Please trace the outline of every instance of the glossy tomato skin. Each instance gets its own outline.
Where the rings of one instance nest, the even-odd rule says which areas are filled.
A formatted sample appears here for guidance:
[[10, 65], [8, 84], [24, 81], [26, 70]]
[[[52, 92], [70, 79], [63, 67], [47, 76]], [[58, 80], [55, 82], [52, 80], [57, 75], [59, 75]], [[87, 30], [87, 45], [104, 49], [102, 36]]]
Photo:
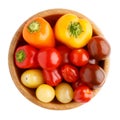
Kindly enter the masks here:
[[71, 62], [75, 65], [78, 66], [83, 66], [88, 63], [89, 59], [89, 54], [87, 50], [80, 48], [82, 49], [75, 49], [71, 51], [73, 52], [71, 52], [69, 57]]
[[61, 65], [68, 63], [70, 63], [69, 56], [70, 51], [71, 53], [71, 49], [66, 46], [62, 45], [57, 46], [56, 48], [60, 53], [62, 57], [62, 60]]
[[65, 65], [61, 67], [61, 71], [62, 77], [63, 77], [65, 81], [69, 82], [73, 82], [77, 81], [79, 77], [79, 73], [77, 68], [69, 64], [65, 64]]
[[83, 84], [79, 78], [78, 80], [72, 83], [72, 86], [73, 90], [74, 90], [80, 86], [83, 85]]
[[43, 73], [44, 79], [47, 84], [51, 86], [57, 86], [60, 82], [61, 84], [62, 78], [58, 70], [57, 69], [51, 70], [45, 70], [44, 68]]
[[37, 88], [39, 85], [44, 83], [45, 82], [43, 76], [42, 71], [38, 69], [27, 69], [29, 70], [25, 70], [21, 75], [21, 81], [23, 85], [29, 88]]
[[45, 84], [40, 84], [42, 85], [38, 86], [35, 93], [38, 100], [42, 101], [40, 102], [48, 103], [52, 101], [54, 99], [55, 95], [55, 90], [52, 86]]
[[22, 69], [31, 68], [35, 68], [39, 67], [39, 65], [37, 59], [38, 49], [37, 49], [34, 47], [30, 45], [22, 45], [24, 46], [20, 46], [16, 49], [14, 57], [15, 57], [15, 62], [16, 66]]
[[88, 51], [89, 51], [91, 57], [96, 59], [97, 60], [102, 60], [109, 56], [110, 52], [110, 47], [109, 43], [105, 40], [106, 39], [100, 36], [95, 36], [93, 37], [92, 37], [87, 46], [88, 47]]
[[39, 50], [37, 58], [38, 60], [39, 65], [44, 69], [48, 70], [52, 70], [56, 68], [60, 65], [61, 61], [62, 60], [61, 55], [58, 50], [57, 50], [54, 48], [44, 48]]
[[82, 18], [82, 19], [77, 16], [73, 14], [68, 14], [70, 13], [66, 14], [60, 17], [55, 24], [55, 27], [54, 27], [56, 40], [60, 41], [62, 43], [71, 48], [81, 48], [85, 46], [91, 38], [92, 36], [92, 27], [91, 23], [87, 20]]
[[88, 86], [82, 85], [78, 87], [77, 87], [74, 92], [73, 98], [75, 102], [86, 103], [86, 102], [90, 101], [93, 96], [93, 92]]
[[81, 81], [91, 88], [92, 89], [96, 89], [100, 87], [104, 84], [105, 80], [105, 73], [103, 69], [99, 66], [95, 64], [88, 64], [84, 66], [80, 69], [80, 77]]
[[52, 27], [51, 26], [45, 19], [39, 16], [40, 17], [33, 17], [26, 22], [23, 28], [23, 37], [26, 42], [35, 47], [40, 49], [41, 48], [50, 47], [54, 47], [55, 45], [55, 39]]
[[63, 82], [61, 83], [55, 87], [56, 94], [56, 98], [59, 102], [64, 103], [68, 103], [72, 101], [73, 97], [73, 90], [70, 84]]

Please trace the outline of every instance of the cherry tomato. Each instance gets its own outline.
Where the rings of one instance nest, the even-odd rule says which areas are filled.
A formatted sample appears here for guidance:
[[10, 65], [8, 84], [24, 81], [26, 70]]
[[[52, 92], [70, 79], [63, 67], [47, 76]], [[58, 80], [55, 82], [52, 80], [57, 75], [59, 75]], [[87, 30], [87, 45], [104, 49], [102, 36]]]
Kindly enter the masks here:
[[22, 84], [26, 86], [26, 87], [33, 88], [37, 88], [39, 85], [44, 83], [45, 82], [43, 76], [42, 71], [38, 69], [30, 69], [25, 71], [24, 71], [21, 76], [21, 80]]
[[71, 84], [65, 83], [61, 83], [57, 86], [56, 86], [55, 90], [56, 92], [56, 96], [57, 100], [61, 102], [62, 103], [68, 103], [72, 101], [73, 97], [73, 90], [71, 86], [69, 85]]
[[83, 85], [83, 84], [79, 78], [78, 80], [72, 83], [72, 87], [74, 90], [78, 87], [82, 85]]
[[80, 69], [80, 78], [82, 82], [86, 84], [92, 89], [96, 89], [100, 87], [104, 84], [105, 80], [105, 73], [101, 67], [95, 64], [88, 64], [84, 66]]
[[56, 68], [60, 65], [61, 61], [61, 59], [62, 59], [60, 54], [59, 51], [54, 48], [42, 48], [44, 49], [40, 49], [38, 53], [38, 62], [40, 66], [44, 69], [48, 70], [52, 70]]
[[78, 87], [77, 87], [74, 92], [73, 98], [75, 102], [86, 103], [86, 102], [90, 101], [93, 96], [93, 92], [88, 86], [82, 85]]
[[54, 99], [55, 95], [55, 91], [53, 87], [49, 85], [45, 84], [41, 84], [36, 90], [36, 96], [38, 99], [39, 100], [43, 102], [48, 103], [52, 101]]
[[66, 80], [68, 82], [76, 82], [74, 81], [78, 80], [79, 76], [79, 73], [77, 68], [71, 65], [67, 64], [61, 67], [61, 73], [65, 81]]
[[62, 78], [58, 70], [57, 69], [51, 70], [49, 71], [44, 69], [43, 72], [44, 79], [47, 84], [51, 86], [57, 86], [62, 80]]
[[70, 54], [69, 58], [70, 56], [70, 60], [74, 65], [79, 66], [83, 66], [88, 63], [89, 59], [89, 53], [84, 49], [74, 49]]
[[66, 63], [70, 63], [69, 58], [69, 54], [71, 50], [71, 49], [66, 46], [62, 45], [61, 45], [56, 48], [60, 53], [62, 57], [62, 60], [61, 65], [65, 64]]
[[91, 56], [92, 57], [98, 60], [100, 60], [104, 59], [109, 56], [110, 52], [110, 47], [109, 43], [105, 40], [106, 39], [100, 36], [95, 36], [93, 37], [92, 37], [88, 44], [88, 50]]

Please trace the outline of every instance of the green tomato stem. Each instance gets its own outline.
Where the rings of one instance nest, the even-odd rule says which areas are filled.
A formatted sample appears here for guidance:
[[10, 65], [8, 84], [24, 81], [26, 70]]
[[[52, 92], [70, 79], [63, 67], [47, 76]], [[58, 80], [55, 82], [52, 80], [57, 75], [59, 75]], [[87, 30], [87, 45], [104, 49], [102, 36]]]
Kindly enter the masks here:
[[30, 33], [36, 32], [39, 31], [40, 27], [40, 24], [36, 21], [31, 22], [28, 26], [28, 29]]
[[16, 54], [16, 58], [17, 62], [23, 62], [25, 60], [26, 56], [25, 52], [23, 51], [25, 50], [19, 50]]
[[82, 31], [83, 33], [82, 27], [79, 22], [71, 22], [69, 26], [68, 27], [68, 31], [69, 29], [70, 36], [76, 37], [77, 38], [81, 33]]

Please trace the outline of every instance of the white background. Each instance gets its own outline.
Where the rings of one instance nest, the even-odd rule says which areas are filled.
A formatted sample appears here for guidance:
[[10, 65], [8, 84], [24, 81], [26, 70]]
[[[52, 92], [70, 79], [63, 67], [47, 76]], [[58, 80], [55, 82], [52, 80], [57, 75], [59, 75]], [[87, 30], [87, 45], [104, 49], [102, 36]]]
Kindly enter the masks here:
[[[120, 41], [120, 17], [119, 6], [120, 8], [119, 0], [5, 0], [1, 0], [0, 5], [0, 120], [5, 120], [9, 119], [13, 120], [17, 119], [18, 120], [32, 119], [36, 120], [41, 119], [47, 120], [49, 119], [56, 120], [72, 119], [76, 120], [77, 119], [86, 120], [90, 119], [91, 120], [120, 120], [120, 76]], [[15, 32], [20, 25], [27, 19], [34, 14], [47, 9], [51, 9], [52, 8], [62, 8], [74, 10], [79, 12], [85, 15], [95, 22], [104, 34], [106, 38], [109, 42], [111, 46], [110, 64], [110, 68], [107, 80], [103, 87], [96, 97], [89, 102], [82, 106], [74, 109], [61, 111], [47, 110], [49, 109], [42, 108], [32, 103], [25, 98], [18, 90], [14, 84], [12, 80], [9, 72], [8, 63], [8, 52], [10, 43]]]

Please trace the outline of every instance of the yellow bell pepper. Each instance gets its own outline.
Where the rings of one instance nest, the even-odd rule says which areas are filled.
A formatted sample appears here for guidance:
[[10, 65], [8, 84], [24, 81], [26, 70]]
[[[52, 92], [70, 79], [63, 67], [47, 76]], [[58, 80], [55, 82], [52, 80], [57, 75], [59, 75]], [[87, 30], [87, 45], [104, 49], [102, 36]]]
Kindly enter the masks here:
[[79, 48], [83, 47], [88, 43], [92, 36], [92, 27], [91, 23], [87, 20], [83, 18], [80, 18], [73, 14], [66, 14], [62, 16], [57, 20], [57, 21], [55, 25], [55, 36], [57, 40], [66, 45], [69, 47], [74, 48]]

